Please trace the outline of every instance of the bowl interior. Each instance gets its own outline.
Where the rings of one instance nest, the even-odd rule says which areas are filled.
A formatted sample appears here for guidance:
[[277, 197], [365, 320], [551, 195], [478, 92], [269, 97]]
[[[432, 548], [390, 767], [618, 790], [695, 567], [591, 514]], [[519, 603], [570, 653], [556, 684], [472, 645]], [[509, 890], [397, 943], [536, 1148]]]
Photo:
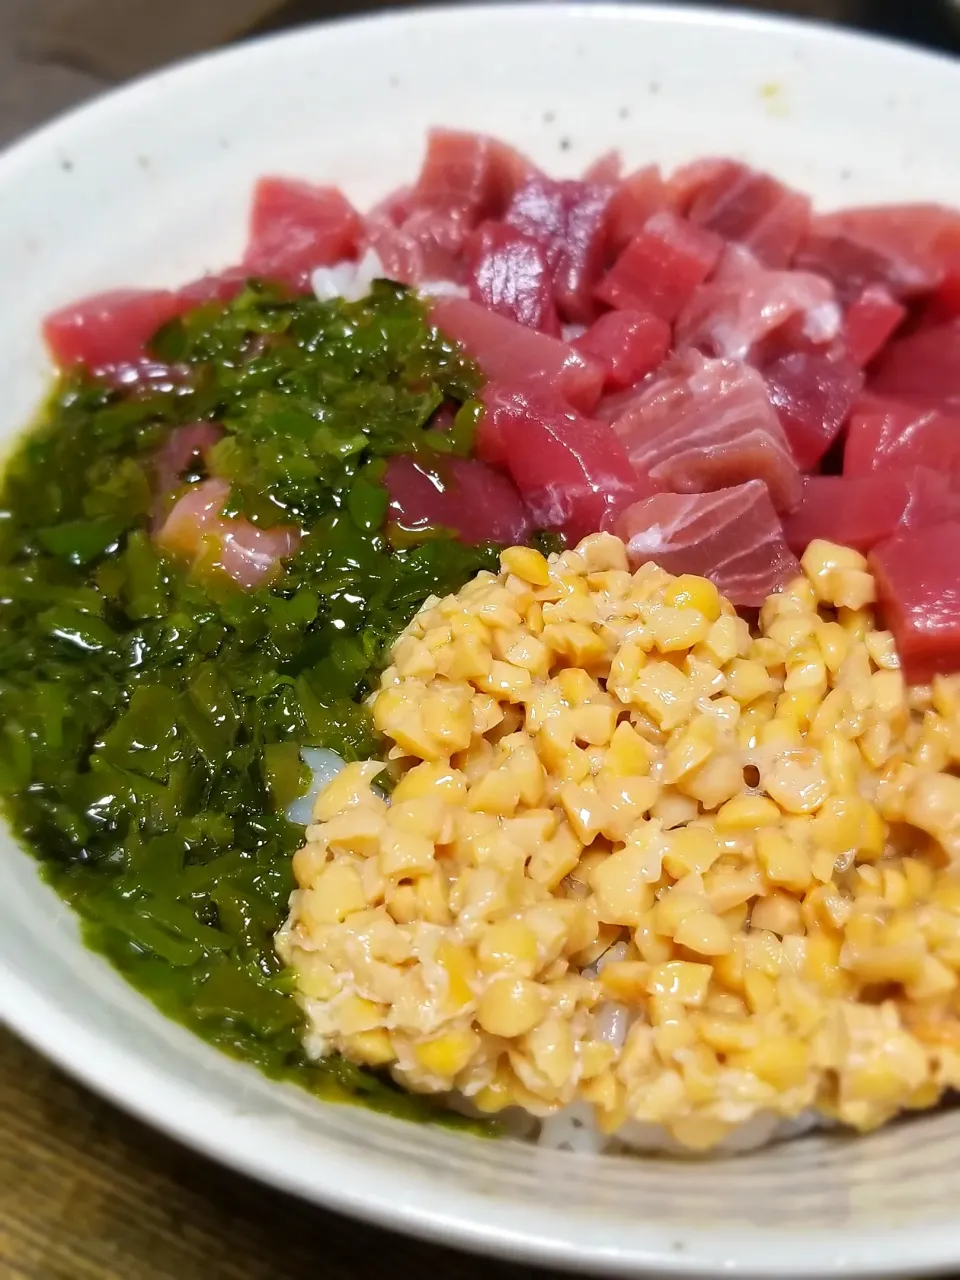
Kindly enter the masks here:
[[[0, 442], [9, 443], [29, 420], [50, 374], [38, 333], [44, 312], [80, 294], [117, 286], [177, 283], [237, 259], [252, 181], [265, 171], [337, 182], [362, 206], [415, 174], [426, 128], [437, 122], [505, 136], [554, 173], [574, 175], [601, 152], [618, 146], [632, 164], [718, 154], [741, 156], [812, 192], [821, 206], [888, 200], [958, 200], [960, 170], [954, 127], [960, 108], [960, 67], [942, 59], [822, 29], [690, 9], [538, 6], [415, 12], [307, 30], [174, 68], [58, 122], [0, 158], [0, 271], [7, 301], [0, 315], [4, 396], [0, 405]], [[507, 1254], [598, 1270], [787, 1275], [916, 1271], [960, 1261], [960, 1235], [951, 1229], [952, 1207], [960, 1196], [960, 1114], [936, 1114], [853, 1143], [813, 1138], [729, 1163], [684, 1165], [559, 1154], [409, 1126], [358, 1110], [325, 1106], [221, 1057], [158, 1015], [78, 940], [74, 921], [5, 832], [0, 832], [0, 1015], [39, 1047], [117, 1101], [208, 1153], [310, 1198], [406, 1229]]]

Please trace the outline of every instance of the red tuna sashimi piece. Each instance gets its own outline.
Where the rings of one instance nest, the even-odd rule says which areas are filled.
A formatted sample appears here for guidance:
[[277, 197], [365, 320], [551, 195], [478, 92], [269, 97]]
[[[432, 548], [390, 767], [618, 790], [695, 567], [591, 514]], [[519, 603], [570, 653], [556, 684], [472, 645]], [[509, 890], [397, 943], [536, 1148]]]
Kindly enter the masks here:
[[283, 281], [296, 288], [308, 288], [311, 271], [320, 266], [328, 266], [357, 256], [363, 228], [361, 218], [338, 189], [276, 177], [263, 177], [256, 184], [251, 215], [249, 239], [242, 264], [250, 274]]
[[460, 260], [465, 240], [471, 229], [471, 221], [462, 209], [436, 210], [421, 208], [413, 211], [398, 231], [410, 257], [412, 282], [418, 284], [434, 280], [448, 280], [459, 282], [463, 277], [463, 266]]
[[617, 149], [613, 149], [600, 156], [588, 166], [583, 175], [583, 181], [589, 183], [617, 183], [621, 180], [623, 169], [623, 159], [621, 154]]
[[650, 311], [671, 323], [687, 304], [698, 286], [704, 282], [716, 266], [723, 247], [723, 241], [713, 233], [683, 221], [665, 210], [650, 218], [641, 233], [632, 239], [596, 288], [596, 297], [614, 308]]
[[762, 376], [753, 368], [735, 361], [707, 360], [692, 354], [634, 399], [612, 426], [640, 475], [649, 475], [658, 488], [686, 493], [729, 488], [751, 480], [764, 480], [778, 511], [789, 511], [799, 503], [802, 490], [801, 477], [779, 419], [771, 406]]
[[367, 241], [379, 255], [390, 277], [412, 285], [434, 280], [463, 280], [461, 256], [467, 237], [482, 220], [502, 217], [517, 187], [536, 171], [529, 161], [507, 145], [482, 135], [438, 129], [430, 132], [424, 165], [413, 189], [398, 192], [375, 208], [366, 220]]
[[690, 221], [714, 231], [725, 239], [746, 246], [760, 262], [770, 267], [784, 267], [789, 264], [808, 228], [811, 217], [811, 203], [808, 197], [787, 187], [771, 176], [730, 160], [700, 185], [690, 204], [687, 215]]
[[614, 190], [613, 185], [573, 181], [556, 181], [539, 176], [531, 179], [518, 189], [506, 214], [506, 223], [543, 244], [553, 272], [555, 301], [562, 318], [573, 323], [589, 323], [597, 313], [593, 291], [605, 266], [607, 209]]
[[409, 285], [435, 280], [451, 280], [459, 284], [462, 276], [461, 256], [464, 239], [469, 230], [463, 213], [457, 210], [442, 212], [421, 209], [410, 214], [402, 225], [395, 225], [384, 212], [369, 214], [364, 223], [365, 244], [374, 250], [382, 263], [386, 278]]
[[940, 210], [946, 216], [935, 234], [932, 250], [944, 272], [943, 279], [930, 300], [927, 318], [934, 323], [946, 321], [960, 316], [960, 214], [953, 210]]
[[884, 396], [898, 397], [921, 404], [960, 412], [960, 318], [946, 324], [926, 329], [891, 343], [882, 354], [875, 367], [871, 388]]
[[880, 206], [875, 208], [851, 209], [816, 217], [794, 260], [794, 266], [820, 273], [831, 278], [844, 302], [851, 302], [869, 285], [883, 285], [897, 299], [916, 297], [935, 289], [944, 275], [944, 266], [937, 248], [938, 236], [947, 234], [945, 218], [957, 219], [957, 215], [936, 206]]
[[604, 379], [604, 370], [600, 364], [559, 339], [524, 327], [469, 300], [457, 298], [439, 298], [432, 305], [432, 319], [438, 329], [462, 346], [487, 378], [510, 384], [536, 382], [551, 388], [576, 408], [585, 413], [591, 412], [599, 400]]
[[410, 194], [411, 209], [424, 208], [435, 210], [460, 209], [466, 216], [467, 226], [471, 228], [483, 220], [502, 217], [516, 189], [536, 171], [531, 162], [505, 143], [483, 135], [439, 128], [430, 131], [425, 159], [417, 181]]
[[792, 320], [798, 323], [800, 338], [814, 344], [830, 343], [840, 332], [842, 315], [829, 281], [806, 272], [771, 270], [761, 265], [748, 250], [738, 246], [730, 246], [724, 253], [713, 280], [699, 286], [677, 320], [676, 341], [678, 348], [695, 347], [707, 354], [742, 360], [747, 358], [757, 344]]
[[233, 300], [243, 289], [249, 277], [249, 271], [242, 266], [228, 268], [221, 272], [204, 275], [177, 290], [177, 295], [188, 308], [211, 303], [225, 303]]
[[505, 468], [507, 458], [505, 434], [512, 429], [518, 418], [518, 410], [514, 396], [516, 389], [490, 380], [486, 383], [479, 396], [484, 408], [477, 425], [474, 446], [475, 455], [483, 461], [497, 467]]
[[731, 166], [739, 163], [727, 159], [707, 157], [698, 159], [681, 166], [670, 174], [665, 183], [665, 192], [668, 207], [681, 216], [686, 217], [696, 197], [708, 184], [729, 171]]
[[157, 534], [156, 541], [163, 548], [194, 563], [202, 557], [209, 567], [218, 567], [246, 590], [263, 585], [280, 572], [281, 560], [293, 554], [301, 537], [300, 530], [282, 526], [262, 530], [241, 517], [225, 517], [222, 512], [230, 491], [229, 483], [219, 478], [211, 478], [190, 487], [175, 505]]
[[490, 541], [510, 545], [525, 542], [531, 531], [530, 520], [519, 493], [509, 477], [478, 460], [448, 456], [425, 465], [408, 456], [397, 456], [389, 460], [384, 481], [390, 497], [389, 515], [406, 530], [420, 530], [438, 526], [452, 529], [462, 541], [473, 544]]
[[79, 365], [97, 369], [136, 364], [146, 359], [146, 345], [159, 328], [188, 309], [188, 304], [172, 291], [116, 290], [87, 297], [48, 315], [43, 323], [44, 338], [56, 363], [63, 368]]
[[639, 235], [650, 218], [667, 207], [666, 188], [658, 165], [650, 165], [626, 176], [617, 187], [609, 203], [607, 215], [607, 252], [610, 259], [615, 258], [633, 238]]
[[857, 366], [845, 357], [831, 358], [822, 353], [799, 351], [776, 358], [763, 367], [763, 373], [770, 399], [788, 439], [796, 463], [803, 470], [812, 469], [823, 457], [839, 434], [863, 385], [863, 374]]
[[802, 504], [784, 522], [785, 535], [792, 550], [800, 555], [813, 539], [821, 539], [867, 552], [876, 544], [891, 536], [900, 528], [917, 528], [960, 517], [960, 494], [953, 489], [950, 476], [924, 468], [903, 472], [891, 471], [859, 476], [809, 476], [805, 478]]
[[873, 548], [869, 558], [885, 623], [893, 633], [905, 678], [911, 684], [927, 684], [935, 675], [952, 673], [960, 669], [960, 589], [956, 567], [960, 561], [960, 522], [954, 520], [920, 529], [902, 532]]
[[960, 263], [956, 266], [948, 269], [940, 285], [931, 298], [924, 318], [935, 325], [960, 317]]
[[645, 499], [627, 509], [616, 523], [616, 531], [626, 543], [631, 563], [635, 568], [651, 561], [673, 574], [689, 573], [708, 577], [735, 606], [760, 606], [766, 597], [800, 572], [800, 566], [784, 540], [781, 524], [764, 483], [757, 480], [706, 494], [661, 493]]
[[369, 212], [368, 217], [381, 218], [399, 227], [409, 216], [413, 209], [412, 187], [403, 186], [393, 190], [373, 207]]
[[300, 531], [290, 527], [279, 526], [263, 530], [242, 519], [235, 518], [223, 522], [218, 560], [220, 568], [240, 586], [248, 590], [265, 585], [282, 571], [282, 561], [295, 553], [301, 537]]
[[870, 363], [880, 352], [906, 317], [906, 308], [896, 301], [885, 287], [880, 285], [870, 285], [865, 288], [846, 310], [843, 331], [845, 347], [850, 359], [861, 368]]
[[899, 401], [867, 396], [858, 403], [850, 417], [844, 454], [843, 472], [845, 476], [867, 475], [879, 471], [903, 471], [917, 466], [926, 467], [946, 473], [960, 473], [960, 412], [952, 414]]
[[405, 234], [401, 227], [412, 212], [411, 188], [403, 187], [391, 193], [371, 209], [364, 219], [364, 245], [376, 252], [383, 265], [386, 278], [406, 284], [415, 284], [420, 278], [424, 278], [422, 254], [412, 235]]
[[581, 416], [548, 391], [518, 390], [501, 392], [492, 408], [507, 468], [519, 488], [536, 527], [561, 530], [571, 538], [579, 538], [599, 529], [640, 494], [649, 493], [653, 488], [639, 479], [609, 425]]
[[177, 555], [194, 557], [201, 551], [204, 536], [215, 533], [223, 519], [222, 510], [230, 491], [229, 483], [219, 478], [212, 478], [191, 486], [173, 507], [157, 535], [157, 543]]
[[608, 312], [598, 318], [593, 324], [573, 345], [602, 364], [606, 372], [605, 385], [607, 389], [619, 390], [634, 385], [661, 364], [670, 346], [671, 332], [669, 323], [650, 313], [623, 310]]
[[224, 435], [223, 427], [211, 422], [198, 422], [174, 429], [155, 456], [154, 469], [157, 490], [162, 495], [171, 494], [181, 483], [185, 474], [199, 461], [204, 461], [208, 452]]
[[553, 280], [545, 249], [539, 242], [503, 222], [485, 222], [468, 239], [465, 250], [471, 296], [473, 300], [522, 325], [559, 335], [560, 326], [553, 298]]
[[914, 276], [924, 273], [929, 281], [935, 282], [946, 273], [960, 268], [960, 212], [937, 204], [907, 204], [867, 207], [844, 210], [820, 220], [825, 227], [841, 231], [847, 236], [887, 257], [901, 272], [911, 269]]

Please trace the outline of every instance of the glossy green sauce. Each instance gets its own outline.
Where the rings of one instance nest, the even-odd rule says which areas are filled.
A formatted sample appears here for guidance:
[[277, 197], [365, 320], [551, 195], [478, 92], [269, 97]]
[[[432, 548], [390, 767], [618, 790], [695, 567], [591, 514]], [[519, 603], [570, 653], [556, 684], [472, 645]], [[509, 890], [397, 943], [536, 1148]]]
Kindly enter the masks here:
[[[290, 862], [303, 830], [285, 819], [284, 807], [308, 787], [300, 746], [326, 746], [354, 759], [377, 750], [362, 699], [374, 684], [390, 642], [428, 594], [453, 590], [496, 558], [494, 549], [467, 547], [445, 535], [392, 547], [385, 533], [384, 458], [399, 452], [469, 451], [478, 375], [429, 325], [416, 298], [381, 283], [363, 303], [292, 301], [263, 286], [250, 286], [233, 304], [204, 306], [162, 329], [152, 344], [157, 359], [181, 369], [177, 378], [124, 386], [88, 375], [63, 376], [42, 417], [8, 462], [0, 491], [0, 792], [16, 833], [81, 919], [85, 938], [162, 1010], [223, 1050], [328, 1096], [361, 1098], [404, 1115], [423, 1115], [425, 1105], [342, 1059], [310, 1064], [300, 1048], [301, 1015], [272, 944], [292, 887]], [[246, 593], [217, 571], [194, 577], [156, 550], [149, 531], [158, 514], [154, 458], [173, 427], [214, 420], [227, 431], [208, 459], [210, 470], [231, 481], [231, 505], [259, 525], [298, 524], [308, 532], [283, 576], [269, 587]], [[451, 433], [425, 433], [438, 406], [463, 405]]]

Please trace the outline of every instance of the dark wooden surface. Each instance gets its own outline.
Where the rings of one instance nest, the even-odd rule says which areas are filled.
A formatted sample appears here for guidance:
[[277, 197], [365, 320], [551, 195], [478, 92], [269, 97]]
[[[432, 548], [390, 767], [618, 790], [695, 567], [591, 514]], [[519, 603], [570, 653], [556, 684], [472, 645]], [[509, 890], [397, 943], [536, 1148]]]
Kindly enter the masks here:
[[[451, 1280], [527, 1280], [528, 1270], [465, 1257], [395, 1237], [313, 1209], [219, 1168], [153, 1132], [87, 1092], [0, 1029], [0, 1279], [5, 1280], [331, 1280], [355, 1280], [387, 1269], [399, 1275], [442, 1274]], [[236, 37], [245, 24], [264, 31], [354, 9], [376, 7], [376, 0], [153, 0], [0, 0], [0, 143], [115, 82], [158, 61]], [[956, 47], [956, 32], [935, 0], [785, 0], [765, 6], [872, 26], [942, 47]], [[123, 13], [124, 39], [105, 42], [103, 32], [116, 12]]]
[[0, 1029], [0, 1277], [4, 1280], [355, 1280], [382, 1273], [404, 1276], [438, 1275], [455, 1280], [535, 1280], [525, 1268], [475, 1260], [448, 1250], [414, 1242], [317, 1210], [225, 1170], [157, 1134], [84, 1090], [9, 1034]]

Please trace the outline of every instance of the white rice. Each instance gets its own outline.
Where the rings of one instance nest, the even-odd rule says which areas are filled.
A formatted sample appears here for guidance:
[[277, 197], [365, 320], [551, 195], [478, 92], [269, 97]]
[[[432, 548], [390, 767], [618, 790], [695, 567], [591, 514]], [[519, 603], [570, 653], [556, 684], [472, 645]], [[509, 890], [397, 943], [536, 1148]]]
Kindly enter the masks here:
[[323, 302], [341, 297], [348, 301], [359, 301], [370, 293], [373, 283], [377, 279], [387, 278], [384, 265], [376, 252], [369, 248], [358, 262], [344, 261], [329, 267], [319, 267], [312, 273], [311, 283], [315, 296]]
[[[343, 261], [328, 267], [319, 267], [311, 274], [311, 286], [316, 297], [321, 301], [343, 298], [348, 301], [358, 301], [368, 296], [375, 280], [391, 278], [378, 254], [372, 249], [368, 249], [359, 261]], [[438, 279], [419, 282], [417, 289], [421, 295], [436, 297], [469, 297], [468, 289], [449, 280]]]
[[417, 291], [422, 295], [436, 297], [453, 297], [468, 298], [470, 292], [468, 288], [449, 280], [438, 279], [438, 280], [421, 281], [417, 286]]
[[[613, 1135], [605, 1135], [597, 1127], [591, 1105], [577, 1101], [542, 1121], [536, 1140], [537, 1144], [548, 1149], [597, 1154], [629, 1151], [642, 1154], [664, 1154], [689, 1157], [696, 1154], [676, 1141], [663, 1126], [630, 1120]], [[707, 1154], [712, 1157], [742, 1154], [779, 1142], [800, 1136], [817, 1128], [827, 1127], [825, 1121], [816, 1112], [808, 1111], [790, 1120], [769, 1112], [758, 1114], [739, 1126]]]
[[345, 762], [339, 754], [329, 749], [304, 747], [300, 753], [303, 761], [312, 772], [313, 777], [307, 793], [293, 801], [286, 810], [286, 815], [289, 821], [306, 826], [312, 822], [313, 807], [319, 791], [344, 768]]

